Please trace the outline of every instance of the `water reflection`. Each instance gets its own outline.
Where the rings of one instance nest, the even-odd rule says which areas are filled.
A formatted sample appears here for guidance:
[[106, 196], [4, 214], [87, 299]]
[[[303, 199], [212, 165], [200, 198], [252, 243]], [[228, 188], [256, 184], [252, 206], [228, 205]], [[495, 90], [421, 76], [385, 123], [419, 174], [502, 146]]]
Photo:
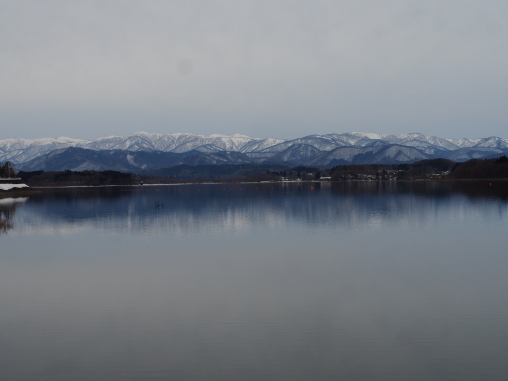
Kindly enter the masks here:
[[[97, 189], [84, 188], [48, 190], [38, 197], [33, 197], [18, 219], [18, 232], [22, 233], [34, 229], [60, 233], [89, 228], [120, 232], [129, 231], [135, 234], [188, 234], [201, 229], [218, 233], [232, 230], [241, 231], [262, 225], [275, 228], [289, 223], [317, 228], [325, 226], [329, 228], [358, 229], [365, 226], [374, 227], [428, 223], [438, 219], [459, 221], [467, 215], [477, 214], [479, 218], [502, 218], [506, 210], [507, 184], [460, 183], [416, 182], [399, 183], [351, 182], [352, 183], [248, 184], [133, 187], [127, 188], [120, 187]], [[497, 200], [494, 208], [486, 208], [490, 200]]]
[[508, 201], [508, 181], [504, 180], [471, 180], [467, 181], [412, 181], [386, 182], [354, 182], [332, 183], [332, 189], [339, 193], [345, 192], [355, 194], [384, 194], [388, 193], [407, 194], [413, 194], [424, 197], [429, 197], [433, 198], [440, 197], [451, 197], [458, 194], [464, 195], [471, 199], [479, 198], [505, 201]]
[[6, 234], [10, 230], [14, 229], [13, 221], [15, 213], [16, 207], [24, 203], [29, 198], [4, 198], [0, 200], [0, 234]]
[[[287, 381], [328, 380], [388, 381], [423, 380], [505, 380], [508, 373], [508, 310], [505, 244], [507, 203], [502, 192], [493, 194], [491, 186], [427, 183], [246, 184], [51, 190], [17, 205], [9, 234], [1, 237], [0, 296], [0, 375], [7, 380], [268, 380]], [[156, 201], [164, 202], [164, 208], [156, 208]]]

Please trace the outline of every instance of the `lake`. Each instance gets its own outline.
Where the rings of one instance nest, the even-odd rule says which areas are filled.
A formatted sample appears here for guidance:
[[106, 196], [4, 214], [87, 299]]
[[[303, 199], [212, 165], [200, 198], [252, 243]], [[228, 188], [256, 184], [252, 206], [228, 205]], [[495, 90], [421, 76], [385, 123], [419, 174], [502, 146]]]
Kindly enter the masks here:
[[339, 183], [228, 184], [49, 189], [28, 199], [0, 199], [0, 380], [292, 380], [405, 380], [508, 380], [508, 187], [506, 183], [470, 182], [353, 182]]

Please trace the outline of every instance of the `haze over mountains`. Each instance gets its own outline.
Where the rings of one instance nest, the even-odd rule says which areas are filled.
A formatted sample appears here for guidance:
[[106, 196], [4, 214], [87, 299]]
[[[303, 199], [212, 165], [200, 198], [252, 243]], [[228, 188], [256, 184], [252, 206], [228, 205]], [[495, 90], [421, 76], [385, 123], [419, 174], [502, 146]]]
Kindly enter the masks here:
[[0, 162], [10, 161], [15, 164], [17, 170], [33, 171], [38, 170], [52, 171], [57, 170], [116, 170], [130, 172], [142, 172], [179, 165], [248, 164], [301, 165], [323, 167], [347, 164], [385, 164], [408, 163], [424, 159], [445, 158], [456, 161], [464, 161], [474, 158], [489, 158], [508, 154], [508, 139], [493, 137], [478, 139], [447, 139], [427, 136], [417, 133], [394, 135], [355, 132], [321, 135], [312, 135], [290, 140], [285, 140], [269, 138], [259, 139], [237, 134], [231, 136], [217, 135], [206, 136], [186, 133], [162, 134], [140, 132], [131, 135], [106, 137], [91, 141], [68, 138], [22, 139], [0, 140]]

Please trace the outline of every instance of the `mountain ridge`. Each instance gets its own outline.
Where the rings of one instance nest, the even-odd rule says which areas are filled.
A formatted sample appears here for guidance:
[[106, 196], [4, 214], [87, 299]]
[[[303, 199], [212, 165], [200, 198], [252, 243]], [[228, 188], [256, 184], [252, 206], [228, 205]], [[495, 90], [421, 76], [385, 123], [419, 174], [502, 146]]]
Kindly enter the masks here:
[[[508, 139], [493, 136], [479, 139], [448, 139], [416, 133], [400, 134], [382, 134], [363, 132], [355, 132], [309, 135], [294, 139], [254, 138], [239, 134], [229, 136], [220, 134], [204, 135], [185, 133], [166, 134], [141, 132], [124, 136], [112, 136], [91, 140], [83, 140], [64, 137], [36, 139], [10, 139], [0, 140], [0, 162], [11, 161], [19, 168], [24, 170], [99, 169], [126, 170], [133, 167], [126, 158], [137, 152], [154, 153], [154, 159], [148, 159], [148, 155], [134, 155], [147, 159], [146, 167], [153, 167], [156, 161], [159, 167], [185, 164], [189, 165], [238, 164], [274, 164], [328, 166], [339, 163], [347, 164], [364, 163], [401, 163], [440, 157], [458, 161], [464, 161], [474, 158], [486, 158], [498, 156], [508, 153]], [[164, 155], [167, 161], [162, 161], [156, 153], [171, 153], [175, 155]], [[87, 150], [83, 157], [83, 151], [70, 150], [72, 147]], [[60, 162], [58, 167], [51, 167], [50, 162]], [[94, 154], [102, 159], [97, 162], [93, 158]], [[62, 167], [65, 162], [69, 163], [67, 168]], [[55, 155], [60, 157], [55, 161]], [[87, 151], [102, 153], [95, 154]]]

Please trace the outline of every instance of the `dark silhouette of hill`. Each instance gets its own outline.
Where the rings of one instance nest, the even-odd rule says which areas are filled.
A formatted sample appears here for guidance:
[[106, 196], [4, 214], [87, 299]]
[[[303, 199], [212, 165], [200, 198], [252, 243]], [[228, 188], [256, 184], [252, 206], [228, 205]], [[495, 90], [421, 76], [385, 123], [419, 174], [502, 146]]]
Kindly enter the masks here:
[[499, 179], [501, 178], [508, 179], [508, 158], [504, 155], [495, 159], [474, 159], [461, 163], [457, 163], [452, 169], [450, 176], [450, 178], [457, 179]]

